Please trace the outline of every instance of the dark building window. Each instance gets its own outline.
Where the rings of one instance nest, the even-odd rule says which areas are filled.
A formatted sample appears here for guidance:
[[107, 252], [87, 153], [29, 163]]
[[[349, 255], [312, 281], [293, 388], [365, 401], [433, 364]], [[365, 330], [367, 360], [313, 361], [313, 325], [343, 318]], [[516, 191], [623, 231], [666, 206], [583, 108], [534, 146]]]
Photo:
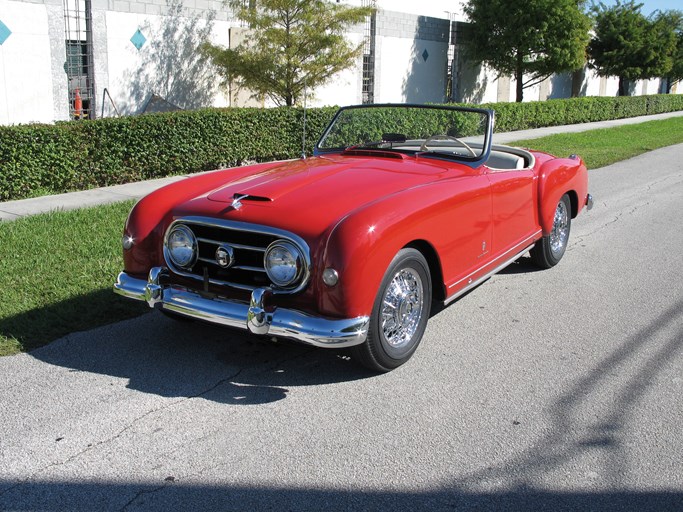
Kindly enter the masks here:
[[70, 119], [94, 118], [95, 101], [94, 96], [94, 72], [92, 44], [91, 0], [64, 0], [66, 48], [65, 70], [68, 83], [68, 98]]

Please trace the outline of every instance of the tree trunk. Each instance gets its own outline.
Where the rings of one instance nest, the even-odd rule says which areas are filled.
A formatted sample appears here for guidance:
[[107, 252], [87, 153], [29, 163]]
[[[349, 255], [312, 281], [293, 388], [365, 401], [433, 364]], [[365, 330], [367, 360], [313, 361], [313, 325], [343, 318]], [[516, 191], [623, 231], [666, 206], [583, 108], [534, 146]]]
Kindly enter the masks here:
[[517, 66], [515, 75], [516, 81], [516, 102], [523, 102], [523, 78], [524, 74], [523, 63], [523, 57], [522, 53], [518, 49], [517, 58]]
[[619, 77], [618, 96], [628, 96], [628, 80], [623, 77]]

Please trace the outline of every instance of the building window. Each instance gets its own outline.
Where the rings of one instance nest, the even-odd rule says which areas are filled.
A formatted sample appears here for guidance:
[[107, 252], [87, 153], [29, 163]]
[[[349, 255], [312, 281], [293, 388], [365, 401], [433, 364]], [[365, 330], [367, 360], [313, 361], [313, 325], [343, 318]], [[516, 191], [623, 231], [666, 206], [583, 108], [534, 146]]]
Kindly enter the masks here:
[[[372, 104], [375, 100], [374, 96], [375, 60], [376, 12], [376, 11], [366, 20], [364, 39], [362, 73], [362, 104]], [[362, 6], [376, 8], [376, 0], [362, 0]]]
[[92, 52], [92, 17], [91, 0], [64, 0], [66, 51], [65, 69], [68, 83], [68, 98], [70, 118], [75, 119], [94, 118], [95, 114], [93, 50]]

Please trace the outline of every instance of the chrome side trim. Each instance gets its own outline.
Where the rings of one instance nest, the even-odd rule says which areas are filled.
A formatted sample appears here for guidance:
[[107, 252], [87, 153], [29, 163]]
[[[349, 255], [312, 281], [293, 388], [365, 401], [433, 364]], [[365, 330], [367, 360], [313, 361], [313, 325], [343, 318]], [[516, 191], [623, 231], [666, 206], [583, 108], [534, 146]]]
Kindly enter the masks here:
[[[369, 317], [365, 316], [346, 319], [333, 319], [315, 316], [298, 311], [283, 308], [269, 307], [267, 303], [272, 293], [269, 288], [259, 288], [253, 291], [250, 303], [219, 298], [208, 299], [197, 293], [169, 285], [160, 285], [159, 278], [163, 276], [166, 270], [156, 266], [151, 271], [148, 280], [134, 278], [124, 272], [120, 273], [114, 286], [114, 292], [128, 298], [147, 302], [152, 307], [159, 307], [181, 315], [258, 334], [291, 339], [314, 346], [323, 347], [343, 348], [361, 344], [366, 340], [369, 327]], [[153, 301], [148, 301], [148, 296], [153, 297]]]
[[[528, 246], [525, 246], [524, 250], [510, 260], [505, 261], [507, 262], [503, 264], [504, 267], [519, 257], [527, 251], [532, 248], [534, 244], [529, 243], [538, 235], [542, 233], [542, 229], [537, 231], [525, 239], [514, 246], [504, 253], [481, 267], [478, 268], [466, 276], [462, 278], [448, 287], [450, 289], [456, 286], [466, 280], [487, 266], [493, 265], [498, 260], [502, 259], [508, 254], [514, 251], [525, 244], [529, 244]], [[496, 267], [497, 269], [501, 269], [503, 267]]]
[[[464, 288], [445, 300], [444, 302], [445, 306], [463, 295], [506, 267], [530, 250], [536, 244], [532, 244], [531, 246], [526, 247], [521, 251], [517, 253], [511, 258], [507, 260], [488, 273], [477, 279], [477, 280], [470, 283]], [[451, 285], [452, 288], [455, 285]]]

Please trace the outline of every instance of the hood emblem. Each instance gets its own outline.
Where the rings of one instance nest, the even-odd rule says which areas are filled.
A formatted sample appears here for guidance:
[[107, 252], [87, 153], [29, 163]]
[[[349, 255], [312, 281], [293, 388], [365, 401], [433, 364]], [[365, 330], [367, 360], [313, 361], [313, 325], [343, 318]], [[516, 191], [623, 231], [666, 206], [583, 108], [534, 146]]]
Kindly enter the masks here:
[[232, 246], [226, 245], [222, 245], [217, 248], [215, 255], [215, 260], [218, 265], [222, 268], [226, 269], [231, 267], [235, 263], [234, 250]]
[[247, 198], [249, 194], [242, 195], [236, 194], [233, 196], [233, 200], [231, 204], [231, 205], [233, 209], [238, 210], [243, 206], [241, 200]]

